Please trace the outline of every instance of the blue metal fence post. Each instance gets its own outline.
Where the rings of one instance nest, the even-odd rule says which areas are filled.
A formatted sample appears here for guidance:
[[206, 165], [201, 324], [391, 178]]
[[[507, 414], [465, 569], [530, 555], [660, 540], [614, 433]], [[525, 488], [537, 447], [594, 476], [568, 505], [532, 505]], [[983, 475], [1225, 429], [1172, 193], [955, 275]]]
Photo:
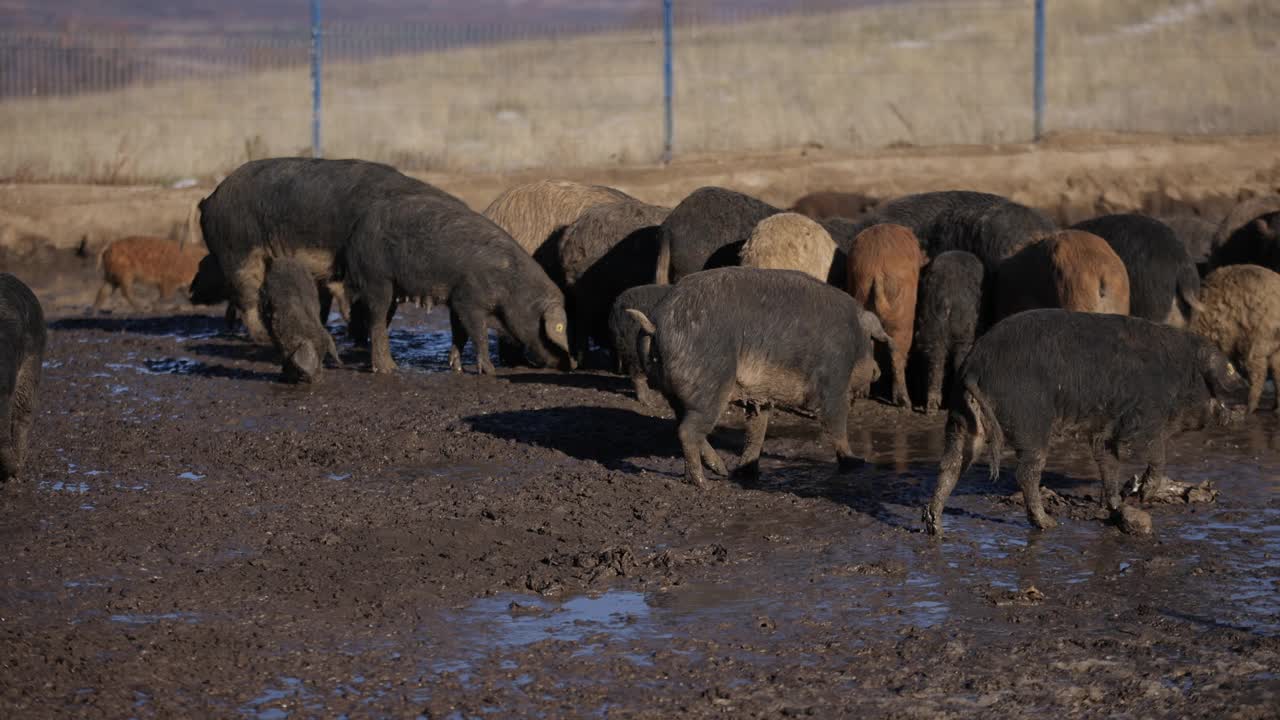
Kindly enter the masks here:
[[1034, 83], [1034, 140], [1038, 142], [1042, 139], [1045, 102], [1045, 0], [1035, 0], [1035, 52]]
[[664, 143], [663, 162], [668, 163], [672, 160], [674, 135], [673, 112], [673, 0], [663, 0], [664, 24]]
[[322, 81], [322, 41], [321, 18], [321, 0], [311, 0], [311, 66], [313, 105], [312, 112], [312, 158], [322, 158], [321, 133]]

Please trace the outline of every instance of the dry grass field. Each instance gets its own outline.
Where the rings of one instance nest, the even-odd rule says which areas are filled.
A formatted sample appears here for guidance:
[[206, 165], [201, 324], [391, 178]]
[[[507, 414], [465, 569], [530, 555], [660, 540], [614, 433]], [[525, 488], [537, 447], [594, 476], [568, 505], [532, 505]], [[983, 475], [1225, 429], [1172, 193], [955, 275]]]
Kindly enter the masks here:
[[[681, 23], [676, 36], [676, 154], [765, 151], [813, 145], [848, 151], [898, 145], [988, 144], [1026, 141], [1032, 128], [1032, 16], [1029, 2], [967, 0], [943, 3], [903, 3], [812, 15], [747, 18], [732, 24]], [[662, 152], [660, 29], [501, 43], [326, 65], [324, 126], [326, 155], [372, 158], [417, 171], [485, 171], [652, 163]], [[1280, 4], [1270, 0], [1062, 0], [1049, 3], [1047, 130], [1080, 129], [1197, 134], [1280, 132], [1275, 100], [1280, 94]], [[311, 86], [304, 63], [278, 69], [134, 86], [114, 92], [0, 100], [0, 178], [102, 182], [161, 181], [185, 177], [215, 178], [249, 158], [309, 151]], [[377, 32], [335, 28], [331, 44], [378, 46]]]

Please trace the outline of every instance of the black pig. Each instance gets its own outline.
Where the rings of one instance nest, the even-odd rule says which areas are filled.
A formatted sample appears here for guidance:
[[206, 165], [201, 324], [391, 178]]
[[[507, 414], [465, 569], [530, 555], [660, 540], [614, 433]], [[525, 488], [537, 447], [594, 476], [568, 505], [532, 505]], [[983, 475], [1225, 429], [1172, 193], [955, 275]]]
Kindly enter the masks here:
[[1072, 228], [1092, 233], [1106, 240], [1125, 265], [1130, 281], [1130, 315], [1179, 327], [1185, 326], [1194, 310], [1199, 308], [1200, 273], [1185, 246], [1170, 227], [1155, 218], [1134, 214], [1114, 214], [1097, 217], [1077, 224]]
[[452, 331], [450, 366], [456, 372], [462, 372], [461, 353], [469, 337], [475, 345], [479, 373], [493, 374], [488, 347], [488, 324], [494, 322], [546, 366], [568, 361], [569, 350], [564, 296], [539, 264], [496, 224], [466, 207], [426, 196], [392, 198], [372, 203], [355, 229], [342, 261], [350, 299], [363, 301], [367, 309], [371, 338], [371, 358], [374, 372], [391, 372], [396, 366], [390, 355], [386, 317], [395, 297], [407, 297], [449, 305]]
[[292, 256], [304, 263], [319, 281], [328, 282], [334, 274], [336, 258], [348, 242], [352, 230], [367, 206], [377, 199], [399, 196], [424, 196], [463, 207], [463, 202], [439, 189], [401, 173], [388, 165], [358, 160], [333, 160], [302, 158], [275, 158], [248, 162], [233, 172], [206, 198], [199, 202], [201, 232], [211, 253], [216, 256], [232, 292], [231, 302], [236, 305], [254, 342], [267, 342], [267, 335], [258, 313], [258, 299], [268, 257]]
[[661, 397], [650, 387], [645, 374], [643, 356], [639, 356], [639, 344], [642, 333], [642, 324], [627, 310], [636, 310], [647, 317], [653, 317], [656, 306], [667, 297], [673, 287], [668, 285], [641, 285], [626, 290], [619, 294], [612, 306], [609, 318], [609, 326], [618, 367], [618, 371], [630, 377], [638, 400], [646, 405], [661, 406]]
[[1182, 330], [1126, 316], [1071, 312], [1059, 309], [1039, 309], [1019, 313], [1001, 321], [976, 342], [952, 389], [946, 443], [937, 488], [923, 516], [929, 533], [941, 534], [944, 504], [960, 476], [989, 440], [992, 452], [991, 473], [997, 476], [1003, 444], [1006, 440], [1018, 454], [1017, 478], [1031, 523], [1042, 530], [1057, 525], [1042, 507], [1039, 484], [1051, 436], [1059, 428], [1088, 434], [1103, 483], [1103, 505], [1117, 520], [1121, 510], [1123, 482], [1117, 467], [1122, 448], [1132, 448], [1148, 463], [1141, 488], [1144, 500], [1156, 494], [1163, 482], [1166, 444], [1171, 433], [1184, 426], [1203, 427], [1209, 420], [1224, 421], [1228, 416], [1223, 399], [1243, 384], [1226, 357], [1208, 341]]
[[46, 330], [42, 309], [36, 297], [26, 285], [15, 276], [7, 273], [0, 273], [0, 482], [4, 482], [18, 475], [23, 466], [30, 432], [37, 404], [37, 393], [41, 378], [46, 339]]
[[724, 464], [706, 439], [730, 401], [739, 401], [748, 408], [747, 439], [740, 466], [742, 473], [756, 473], [771, 408], [775, 403], [815, 412], [827, 440], [834, 445], [840, 469], [845, 472], [855, 466], [847, 435], [847, 420], [855, 368], [872, 350], [859, 318], [861, 309], [849, 294], [800, 272], [734, 267], [711, 270], [687, 276], [654, 310], [652, 318], [636, 310], [629, 311], [642, 326], [641, 348], [648, 344], [644, 370], [677, 412], [678, 435], [685, 457], [685, 481], [699, 485], [703, 480], [702, 464], [723, 475]]
[[982, 262], [976, 255], [963, 251], [947, 251], [934, 258], [924, 269], [920, 284], [914, 344], [917, 352], [924, 358], [927, 375], [926, 412], [933, 412], [940, 408], [944, 381], [949, 367], [955, 375], [980, 331], [985, 273]]
[[341, 363], [333, 338], [320, 321], [321, 313], [318, 290], [312, 275], [303, 264], [293, 258], [276, 258], [270, 262], [261, 293], [261, 306], [263, 318], [274, 346], [282, 358], [284, 380], [291, 382], [312, 382], [318, 380], [324, 357], [329, 355], [339, 367]]

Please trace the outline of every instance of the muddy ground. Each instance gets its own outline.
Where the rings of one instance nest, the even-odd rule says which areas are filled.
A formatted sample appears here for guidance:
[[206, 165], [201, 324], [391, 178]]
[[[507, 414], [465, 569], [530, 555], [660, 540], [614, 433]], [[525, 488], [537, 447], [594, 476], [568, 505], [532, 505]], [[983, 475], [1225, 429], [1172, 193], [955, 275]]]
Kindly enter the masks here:
[[[219, 313], [207, 309], [96, 316], [44, 293], [52, 330], [28, 474], [0, 494], [0, 717], [610, 717], [959, 716], [1276, 717], [1280, 696], [1280, 421], [1263, 411], [1232, 429], [1185, 433], [1171, 452], [1170, 476], [1221, 490], [1217, 502], [1154, 506], [1155, 535], [1132, 538], [1094, 518], [1099, 487], [1083, 446], [1065, 441], [1054, 452], [1046, 480], [1061, 527], [1045, 533], [1029, 529], [1009, 474], [992, 483], [980, 466], [962, 479], [945, 516], [949, 536], [940, 543], [923, 534], [918, 510], [935, 481], [942, 420], [861, 401], [850, 423], [853, 448], [870, 463], [842, 477], [809, 420], [778, 414], [766, 444], [761, 481], [714, 480], [701, 489], [684, 485], [671, 419], [636, 403], [623, 379], [607, 374], [502, 369], [496, 378], [447, 373], [445, 318], [411, 309], [396, 320], [393, 349], [403, 370], [388, 378], [362, 371], [367, 355], [343, 343], [348, 369], [333, 370], [313, 389], [280, 385], [269, 352], [223, 333]], [[731, 415], [712, 442], [728, 457], [742, 448], [738, 418]]]

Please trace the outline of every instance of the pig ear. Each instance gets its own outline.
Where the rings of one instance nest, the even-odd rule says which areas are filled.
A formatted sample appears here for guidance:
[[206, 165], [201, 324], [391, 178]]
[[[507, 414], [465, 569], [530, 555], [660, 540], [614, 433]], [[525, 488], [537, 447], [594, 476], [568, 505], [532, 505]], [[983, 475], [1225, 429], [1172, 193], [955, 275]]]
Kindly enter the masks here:
[[640, 326], [643, 332], [648, 335], [656, 335], [656, 328], [652, 322], [641, 311], [634, 309], [627, 309], [626, 311]]

